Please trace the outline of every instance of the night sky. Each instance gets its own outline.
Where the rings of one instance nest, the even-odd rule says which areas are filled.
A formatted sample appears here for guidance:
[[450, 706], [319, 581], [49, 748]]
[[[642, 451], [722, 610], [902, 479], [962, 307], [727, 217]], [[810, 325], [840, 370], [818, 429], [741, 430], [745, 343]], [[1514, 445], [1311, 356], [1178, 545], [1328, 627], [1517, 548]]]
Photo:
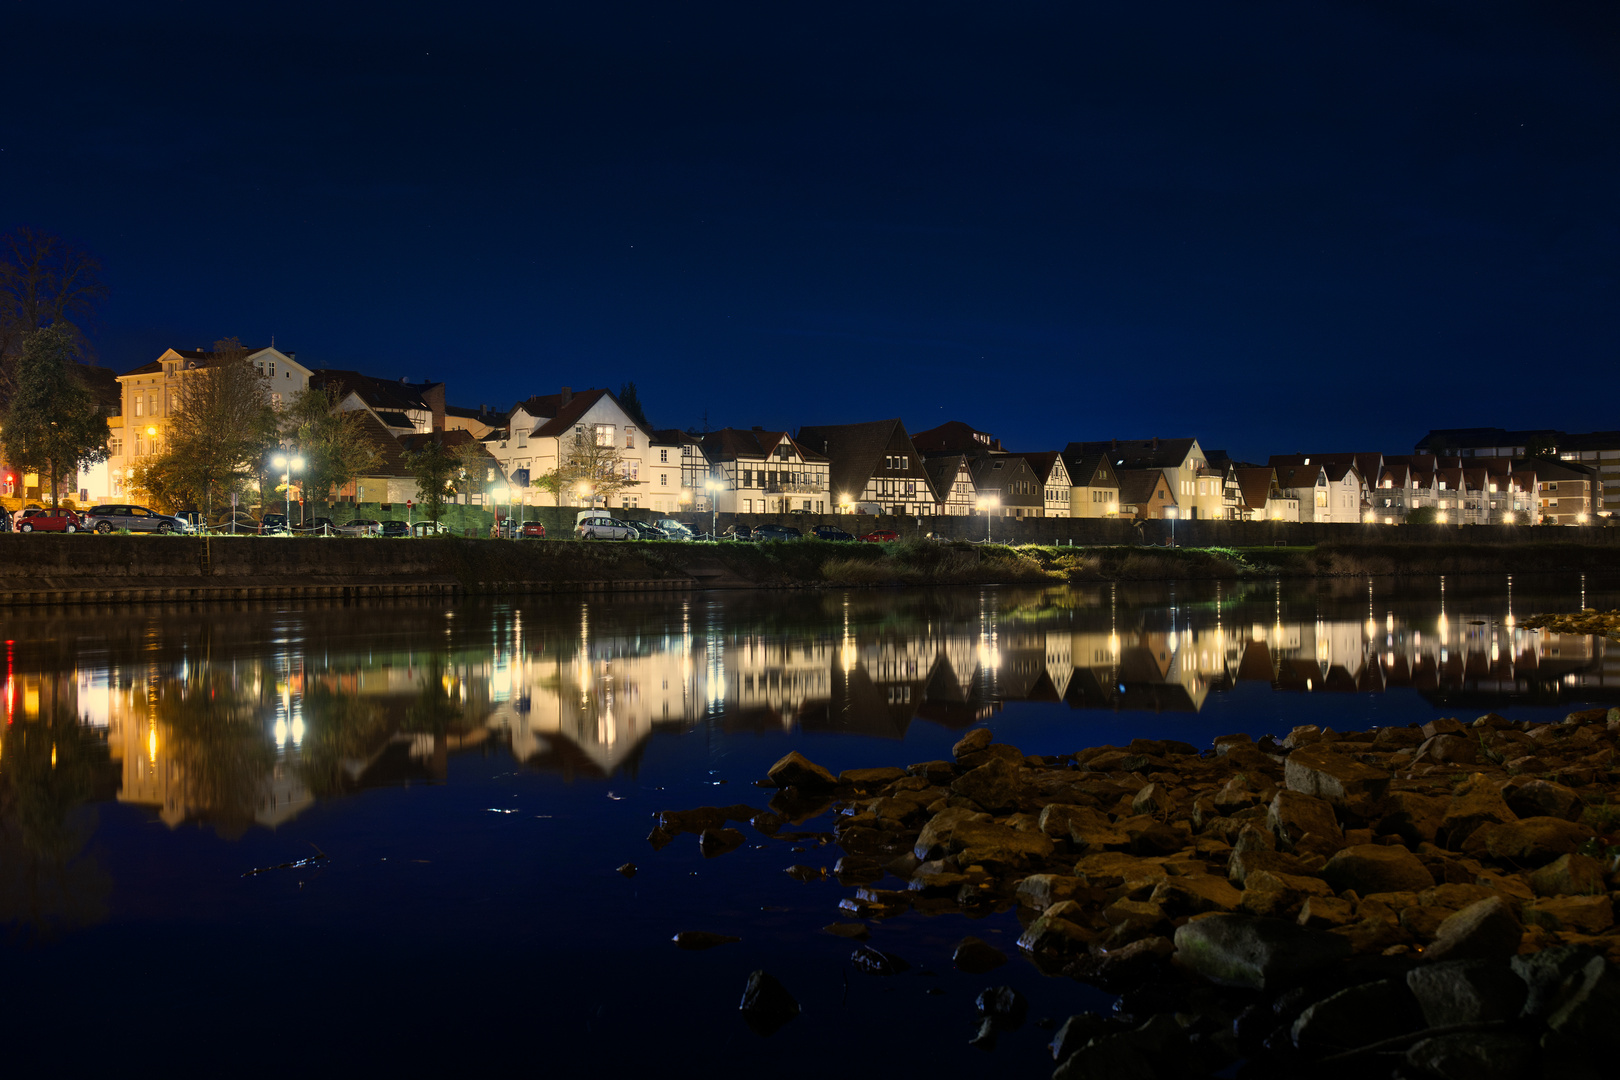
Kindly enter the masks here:
[[303, 363], [448, 382], [451, 402], [507, 406], [529, 394], [634, 381], [655, 424], [788, 427], [900, 416], [914, 431], [960, 418], [1023, 450], [1058, 448], [1073, 439], [1191, 435], [1243, 458], [1308, 449], [1405, 451], [1432, 426], [1615, 428], [1620, 362], [1620, 4], [1455, 2], [785, 3], [361, 4], [1, 0], [0, 231], [25, 223], [72, 237], [102, 258], [112, 293], [93, 336], [102, 363], [120, 370], [228, 335], [296, 350]]

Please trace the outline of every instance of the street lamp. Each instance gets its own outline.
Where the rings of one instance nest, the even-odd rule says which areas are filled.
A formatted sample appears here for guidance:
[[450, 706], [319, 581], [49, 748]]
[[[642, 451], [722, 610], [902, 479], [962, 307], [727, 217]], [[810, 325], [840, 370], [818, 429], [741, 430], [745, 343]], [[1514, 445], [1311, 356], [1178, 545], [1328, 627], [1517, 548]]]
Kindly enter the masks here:
[[297, 456], [290, 457], [278, 454], [272, 460], [272, 464], [278, 469], [283, 470], [282, 478], [285, 485], [285, 521], [288, 532], [291, 533], [290, 499], [291, 483], [291, 473], [303, 470], [305, 463], [304, 458]]
[[991, 527], [992, 511], [999, 503], [998, 498], [990, 496], [978, 499], [977, 507], [986, 514], [986, 542], [991, 542]]
[[495, 507], [494, 514], [495, 521], [494, 530], [496, 536], [500, 535], [499, 505], [504, 502], [509, 502], [510, 490], [504, 486], [491, 489], [490, 494], [492, 503]]
[[589, 481], [581, 480], [577, 486], [577, 491], [580, 498], [589, 498], [589, 508], [594, 509], [594, 500], [593, 487]]
[[706, 489], [709, 494], [711, 505], [711, 537], [715, 537], [717, 533], [717, 493], [723, 488], [719, 480], [712, 477], [706, 481]]

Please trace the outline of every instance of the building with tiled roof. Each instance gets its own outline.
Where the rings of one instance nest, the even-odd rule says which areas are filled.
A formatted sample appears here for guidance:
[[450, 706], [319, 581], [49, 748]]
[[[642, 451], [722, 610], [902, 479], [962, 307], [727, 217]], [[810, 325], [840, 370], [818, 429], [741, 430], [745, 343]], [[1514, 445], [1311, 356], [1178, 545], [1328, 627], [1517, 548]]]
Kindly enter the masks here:
[[1279, 485], [1275, 467], [1269, 466], [1257, 466], [1235, 467], [1234, 474], [1238, 484], [1245, 513], [1249, 520], [1299, 521], [1299, 499], [1285, 493]]
[[702, 446], [716, 488], [711, 488], [719, 512], [736, 513], [775, 514], [794, 512], [826, 513], [831, 500], [829, 489], [830, 458], [801, 444], [786, 432], [755, 427], [750, 429], [726, 428], [703, 435]]
[[975, 512], [979, 499], [968, 454], [959, 452], [941, 452], [924, 456], [924, 469], [934, 493], [937, 515], [950, 516], [968, 516]]
[[1061, 454], [1071, 485], [1070, 516], [1080, 518], [1098, 518], [1118, 516], [1121, 512], [1119, 482], [1105, 444], [1072, 444]]
[[1169, 473], [1164, 469], [1153, 468], [1139, 469], [1116, 469], [1115, 474], [1119, 483], [1119, 515], [1137, 520], [1150, 520], [1172, 519], [1178, 516], [1178, 508]]
[[914, 446], [901, 419], [897, 418], [860, 423], [801, 427], [796, 438], [799, 444], [830, 459], [830, 498], [842, 513], [888, 514], [907, 516], [932, 516], [936, 506], [932, 486], [925, 472], [923, 459]]
[[1043, 517], [1052, 518], [1067, 518], [1071, 516], [1072, 488], [1067, 470], [1060, 453], [1055, 451], [1019, 454], [1028, 464], [1042, 490], [1044, 498]]
[[339, 407], [347, 411], [366, 410], [394, 435], [440, 431], [446, 427], [445, 384], [432, 382], [412, 383], [405, 379], [391, 380], [343, 369], [323, 369], [311, 373], [309, 385], [334, 395]]
[[1167, 479], [1177, 500], [1177, 516], [1189, 519], [1223, 518], [1227, 511], [1225, 495], [1221, 484], [1214, 484], [1206, 477], [1200, 491], [1199, 471], [1208, 467], [1208, 459], [1196, 438], [1154, 439], [1072, 442], [1064, 449], [1067, 455], [1096, 452], [1105, 453], [1116, 473], [1122, 469], [1161, 469], [1167, 471]]

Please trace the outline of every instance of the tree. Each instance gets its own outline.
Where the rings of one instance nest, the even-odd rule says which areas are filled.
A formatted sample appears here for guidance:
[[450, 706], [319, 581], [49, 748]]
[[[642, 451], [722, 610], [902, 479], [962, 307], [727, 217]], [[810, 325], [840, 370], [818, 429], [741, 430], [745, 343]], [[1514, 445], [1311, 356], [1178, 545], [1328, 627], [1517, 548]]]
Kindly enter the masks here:
[[637, 422], [643, 431], [650, 433], [651, 425], [647, 419], [640, 401], [636, 385], [633, 381], [626, 381], [621, 386], [617, 397], [619, 405], [629, 417]]
[[27, 227], [20, 227], [0, 237], [0, 410], [17, 389], [17, 369], [26, 336], [42, 328], [61, 325], [70, 333], [73, 347], [70, 354], [76, 358], [88, 351], [79, 326], [92, 320], [96, 306], [108, 295], [100, 279], [101, 265], [95, 257], [57, 236]]
[[532, 484], [553, 494], [560, 506], [562, 494], [578, 490], [588, 484], [591, 498], [601, 497], [606, 505], [611, 496], [627, 488], [640, 485], [642, 481], [629, 477], [628, 467], [617, 448], [610, 443], [598, 443], [594, 437], [585, 433], [574, 433], [557, 469], [542, 475]]
[[212, 512], [215, 498], [236, 488], [261, 467], [264, 435], [275, 428], [274, 410], [268, 400], [268, 379], [249, 362], [248, 352], [236, 338], [217, 341], [209, 366], [186, 370], [179, 383], [175, 400], [176, 418], [170, 423], [159, 469], [176, 480], [174, 486], [196, 498], [205, 513]]
[[1437, 509], [1433, 507], [1417, 507], [1407, 512], [1404, 520], [1405, 524], [1418, 525], [1431, 525], [1437, 523]]
[[72, 357], [76, 346], [72, 328], [62, 322], [24, 335], [16, 369], [16, 386], [0, 430], [0, 442], [11, 465], [50, 474], [52, 506], [57, 505], [60, 477], [65, 473], [107, 459], [110, 427], [97, 408], [92, 395], [72, 373]]
[[1533, 435], [1526, 438], [1526, 456], [1530, 458], [1557, 460], [1558, 455], [1556, 438], [1546, 435]]
[[329, 507], [335, 492], [372, 468], [380, 457], [380, 451], [365, 437], [362, 414], [338, 409], [339, 397], [335, 391], [312, 387], [295, 394], [282, 417], [282, 437], [292, 442], [304, 460], [305, 490], [317, 507]]
[[460, 454], [448, 449], [443, 445], [442, 436], [434, 434], [419, 448], [403, 455], [406, 466], [416, 480], [418, 492], [417, 498], [422, 514], [435, 524], [439, 522], [446, 493], [460, 476], [463, 469], [463, 460]]

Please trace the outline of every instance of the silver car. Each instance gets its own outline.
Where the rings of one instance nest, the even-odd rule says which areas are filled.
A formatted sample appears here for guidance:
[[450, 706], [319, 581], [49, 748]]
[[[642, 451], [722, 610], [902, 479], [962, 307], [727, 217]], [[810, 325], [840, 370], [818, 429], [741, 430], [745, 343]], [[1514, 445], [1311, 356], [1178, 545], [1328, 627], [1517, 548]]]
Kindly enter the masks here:
[[176, 516], [159, 513], [143, 506], [131, 505], [108, 505], [97, 507], [84, 513], [85, 527], [101, 534], [108, 534], [122, 529], [133, 532], [178, 533], [189, 533], [193, 531], [190, 523]]
[[374, 519], [354, 519], [335, 528], [338, 533], [347, 536], [376, 536], [380, 532], [381, 522]]
[[637, 531], [625, 522], [606, 516], [599, 516], [582, 519], [576, 526], [575, 533], [578, 539], [633, 539], [637, 537]]

